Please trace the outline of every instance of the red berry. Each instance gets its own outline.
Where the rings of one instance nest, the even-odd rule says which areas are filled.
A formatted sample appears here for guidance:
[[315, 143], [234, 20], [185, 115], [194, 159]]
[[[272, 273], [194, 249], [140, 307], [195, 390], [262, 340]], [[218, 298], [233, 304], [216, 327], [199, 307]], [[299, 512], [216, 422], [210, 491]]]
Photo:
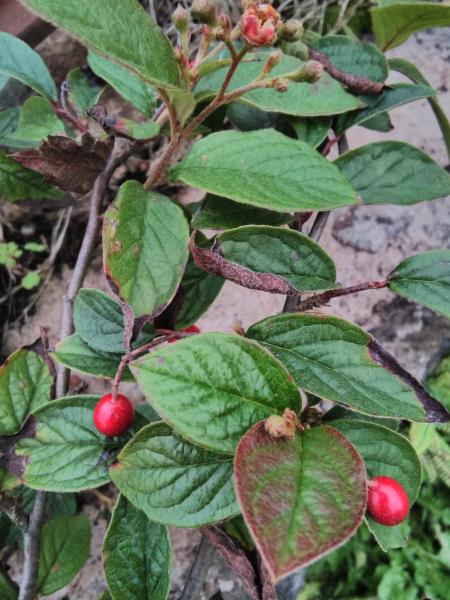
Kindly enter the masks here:
[[134, 408], [131, 402], [126, 396], [119, 394], [114, 399], [112, 394], [108, 394], [99, 399], [95, 408], [93, 418], [95, 426], [100, 433], [107, 436], [118, 436], [126, 432], [132, 424], [134, 419]]
[[395, 479], [385, 476], [378, 476], [368, 483], [368, 510], [371, 516], [376, 522], [386, 526], [394, 526], [400, 524], [407, 518], [409, 511], [409, 499], [406, 491], [402, 485]]

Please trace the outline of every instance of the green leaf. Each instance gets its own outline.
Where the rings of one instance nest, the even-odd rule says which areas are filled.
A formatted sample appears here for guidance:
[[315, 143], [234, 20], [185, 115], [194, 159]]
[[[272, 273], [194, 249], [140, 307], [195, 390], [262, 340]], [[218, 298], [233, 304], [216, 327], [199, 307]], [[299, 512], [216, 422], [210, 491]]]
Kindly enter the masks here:
[[90, 527], [90, 522], [87, 516], [83, 515], [57, 517], [51, 520], [44, 525], [42, 532], [37, 589], [38, 593], [47, 596], [65, 587], [77, 574], [88, 559], [91, 534]]
[[293, 221], [294, 217], [288, 214], [284, 214], [269, 210], [256, 208], [253, 206], [240, 203], [218, 196], [208, 195], [201, 206], [194, 214], [191, 225], [194, 229], [229, 229], [245, 225], [282, 225], [287, 224]]
[[[121, 355], [125, 354], [124, 337], [125, 326], [123, 313], [120, 305], [100, 290], [86, 288], [79, 291], [74, 304], [73, 322], [76, 334], [92, 349], [100, 353], [116, 353]], [[147, 332], [139, 336], [132, 347], [137, 347], [151, 341], [154, 336], [146, 326]]]
[[219, 246], [221, 254], [228, 260], [260, 273], [270, 273], [278, 276], [289, 283], [298, 291], [312, 291], [328, 289], [336, 287], [336, 269], [333, 261], [320, 246], [305, 235], [293, 230], [284, 228], [264, 226], [247, 226], [227, 231], [218, 236], [216, 242]]
[[46, 199], [53, 200], [58, 200], [62, 198], [64, 194], [51, 185], [46, 182], [42, 175], [36, 172], [23, 167], [11, 157], [0, 153], [0, 185], [1, 195], [7, 200], [12, 202], [20, 200]]
[[15, 106], [4, 110], [0, 111], [0, 146], [9, 146], [8, 135], [16, 129], [18, 125], [19, 114], [20, 112], [20, 108]]
[[420, 150], [406, 143], [394, 141], [383, 141], [360, 147], [339, 157], [335, 162], [343, 174], [359, 193], [365, 204], [380, 204], [387, 203], [405, 205], [409, 205], [450, 195], [450, 175], [430, 157]]
[[8, 135], [8, 142], [15, 147], [38, 147], [42, 141], [50, 135], [66, 134], [64, 124], [56, 115], [49, 101], [45, 98], [34, 96], [26, 100], [21, 109], [19, 118], [18, 129]]
[[[182, 329], [196, 323], [199, 318], [203, 315], [218, 296], [222, 288], [225, 281], [222, 277], [207, 272], [199, 268], [195, 263], [192, 256], [190, 255], [185, 272], [181, 281], [179, 290], [181, 306], [176, 315], [175, 325], [175, 329]], [[208, 245], [210, 241], [204, 238], [203, 242], [199, 242], [200, 246]]]
[[[401, 73], [416, 83], [418, 83], [429, 86], [429, 83], [414, 64], [404, 59], [390, 59], [388, 62], [390, 69], [397, 71]], [[450, 123], [448, 118], [441, 105], [436, 97], [430, 97], [428, 100], [441, 130], [443, 135], [447, 150], [447, 153], [450, 160]]]
[[256, 422], [275, 413], [281, 414], [285, 408], [299, 409], [299, 397], [297, 389], [280, 363], [262, 348], [255, 343], [234, 335], [210, 333], [191, 337], [156, 351], [132, 363], [132, 371], [141, 389], [157, 412], [186, 439], [214, 452], [233, 454], [240, 437]]
[[24, 0], [25, 5], [53, 24], [66, 30], [77, 38], [90, 49], [128, 69], [149, 83], [166, 87], [180, 87], [180, 77], [178, 68], [170, 42], [163, 32], [138, 3], [136, 0], [79, 0], [75, 3], [61, 2], [57, 0]]
[[0, 597], [4, 600], [17, 600], [18, 596], [18, 593], [13, 584], [7, 575], [0, 570]]
[[[362, 101], [344, 90], [340, 83], [326, 73], [314, 84], [289, 81], [289, 88], [284, 94], [272, 89], [259, 89], [248, 92], [239, 98], [239, 102], [255, 107], [267, 112], [275, 112], [305, 117], [312, 117], [344, 113], [364, 106]], [[264, 65], [269, 55], [267, 51], [251, 56], [252, 60], [242, 62], [237, 69], [227, 90], [229, 92], [248, 84], [260, 76]], [[202, 77], [194, 90], [195, 97], [199, 101], [209, 100], [217, 94], [223, 82], [229, 66], [227, 65]], [[281, 61], [270, 73], [270, 77], [283, 76], [300, 70], [305, 62], [291, 56], [283, 55]]]
[[309, 144], [314, 147], [317, 147], [326, 139], [331, 126], [331, 118], [323, 117], [325, 118], [292, 118], [290, 121], [294, 129], [298, 139]]
[[276, 126], [282, 123], [283, 119], [279, 113], [267, 112], [251, 106], [237, 102], [232, 102], [227, 107], [226, 116], [233, 126], [233, 127], [242, 131], [250, 131], [267, 128], [276, 128]]
[[244, 517], [272, 578], [276, 581], [299, 568], [312, 562], [344, 543], [359, 527], [365, 511], [367, 491], [364, 465], [360, 457], [345, 437], [331, 427], [315, 428], [296, 434], [293, 440], [272, 438], [266, 431], [263, 422], [253, 427], [243, 438], [238, 447], [235, 462], [236, 489]]
[[311, 44], [313, 48], [325, 54], [333, 65], [342, 71], [351, 75], [366, 78], [376, 82], [383, 82], [387, 79], [389, 72], [387, 61], [383, 54], [372, 44], [358, 41], [342, 35], [330, 35], [321, 38]]
[[157, 136], [160, 130], [159, 126], [156, 122], [152, 121], [142, 122], [137, 123], [130, 120], [124, 119], [120, 119], [120, 126], [126, 130], [126, 133], [132, 137], [137, 140], [143, 140], [152, 138]]
[[8, 269], [13, 269], [17, 263], [17, 259], [21, 257], [23, 253], [22, 251], [15, 242], [0, 242], [0, 264], [5, 266]]
[[437, 27], [443, 27], [450, 26], [450, 6], [448, 6], [434, 2], [429, 3], [425, 2], [421, 3], [415, 2], [407, 3], [403, 3], [371, 8], [371, 13], [373, 28], [378, 47], [384, 52], [401, 44], [407, 40], [412, 34], [423, 29]]
[[361, 125], [364, 128], [384, 133], [388, 133], [394, 128], [393, 126], [388, 112], [384, 112], [376, 115], [368, 120], [364, 121]]
[[425, 421], [425, 411], [420, 401], [411, 389], [392, 373], [379, 366], [370, 351], [373, 338], [366, 332], [355, 325], [339, 318], [322, 315], [302, 314], [286, 314], [268, 318], [252, 326], [247, 332], [248, 336], [259, 341], [271, 351], [283, 362], [301, 388], [320, 397], [348, 406], [354, 410], [367, 414], [421, 421]]
[[143, 510], [149, 519], [164, 524], [179, 527], [199, 527], [228, 519], [240, 513], [235, 495], [233, 477], [233, 459], [227, 456], [211, 453], [180, 438], [165, 423], [155, 423], [144, 428], [124, 447], [110, 471], [111, 478], [122, 494], [139, 509]]
[[30, 271], [22, 278], [21, 283], [21, 287], [26, 290], [31, 290], [35, 288], [40, 284], [41, 278], [38, 272]]
[[41, 356], [32, 350], [21, 348], [11, 355], [0, 368], [0, 435], [9, 435], [18, 432], [29, 413], [50, 400], [53, 383], [52, 375], [48, 364]]
[[390, 85], [388, 89], [376, 96], [365, 96], [364, 99], [368, 106], [362, 110], [348, 112], [337, 119], [336, 126], [336, 133], [339, 134], [356, 125], [360, 125], [380, 114], [393, 109], [399, 106], [424, 98], [430, 98], [436, 94], [435, 90], [428, 86], [417, 84], [398, 83]]
[[426, 382], [427, 389], [440, 401], [448, 408], [450, 409], [450, 355], [443, 358], [429, 376]]
[[20, 439], [16, 446], [16, 453], [27, 458], [23, 478], [26, 485], [34, 489], [58, 492], [74, 492], [101, 486], [109, 482], [109, 476], [101, 457], [105, 451], [113, 451], [118, 443], [111, 438], [106, 438], [98, 432], [93, 423], [93, 412], [99, 396], [75, 396], [61, 399], [47, 404], [34, 412], [36, 430], [33, 437]]
[[0, 74], [15, 78], [30, 87], [38, 93], [52, 100], [56, 101], [57, 97], [57, 93], [55, 84], [46, 65], [38, 53], [33, 50], [23, 41], [5, 32], [0, 32]]
[[[121, 359], [121, 353], [111, 353], [98, 351], [92, 348], [78, 335], [74, 334], [62, 340], [58, 343], [52, 356], [60, 363], [69, 368], [92, 376], [107, 379], [113, 379], [119, 366]], [[124, 374], [123, 380], [133, 380], [132, 375], [127, 367]]]
[[395, 268], [389, 276], [389, 289], [395, 293], [422, 304], [443, 315], [450, 319], [450, 249], [428, 251], [408, 258]]
[[188, 257], [188, 244], [189, 228], [182, 210], [169, 198], [153, 192], [146, 192], [139, 182], [129, 180], [121, 186], [114, 202], [105, 213], [103, 231], [103, 250], [105, 271], [115, 293], [132, 308], [136, 318], [146, 315], [155, 316], [161, 312], [174, 296], [182, 277]]
[[[98, 102], [104, 90], [104, 87], [90, 81], [88, 77], [81, 68], [77, 68], [70, 71], [67, 77], [67, 82], [69, 86], [69, 100], [79, 115], [83, 115], [94, 105]], [[133, 76], [128, 72], [130, 80]]]
[[126, 68], [107, 59], [93, 52], [89, 52], [88, 57], [88, 63], [93, 72], [103, 79], [116, 90], [116, 92], [129, 102], [144, 114], [151, 117], [155, 111], [157, 98], [157, 93], [155, 88], [133, 74]]
[[[383, 426], [362, 421], [337, 420], [329, 423], [347, 437], [363, 459], [369, 479], [382, 475], [394, 478], [404, 487], [408, 495], [411, 506], [416, 499], [420, 489], [422, 477], [421, 464], [414, 449], [405, 437]], [[368, 525], [383, 550], [387, 551], [394, 548], [399, 548], [406, 545], [409, 532], [409, 525], [407, 521], [393, 527], [389, 527], [377, 524], [369, 515], [365, 515]]]
[[44, 244], [33, 242], [27, 242], [23, 247], [26, 251], [38, 253], [43, 252], [47, 250], [47, 246]]
[[236, 201], [282, 212], [316, 210], [324, 210], [357, 203], [356, 194], [345, 179], [334, 166], [306, 143], [291, 139], [273, 130], [269, 129], [245, 133], [234, 131], [226, 131], [210, 135], [197, 143], [185, 159], [173, 167], [170, 172], [171, 181], [180, 180], [188, 184], [215, 194], [219, 194]]
[[127, 598], [135, 600], [166, 600], [169, 594], [172, 553], [168, 531], [166, 527], [148, 520], [144, 513], [131, 505], [124, 497], [120, 496], [115, 508], [112, 519], [105, 538], [103, 548], [105, 574], [111, 595], [113, 600], [123, 600]]

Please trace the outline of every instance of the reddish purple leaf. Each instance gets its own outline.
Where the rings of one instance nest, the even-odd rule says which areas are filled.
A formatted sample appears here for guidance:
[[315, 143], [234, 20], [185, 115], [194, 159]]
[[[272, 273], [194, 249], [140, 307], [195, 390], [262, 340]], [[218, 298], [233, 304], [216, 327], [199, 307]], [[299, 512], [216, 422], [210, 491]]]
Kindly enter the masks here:
[[273, 438], [268, 434], [263, 420], [249, 430], [238, 446], [235, 462], [236, 489], [245, 520], [274, 582], [299, 568], [316, 560], [343, 543], [356, 531], [362, 521], [366, 507], [367, 493], [366, 473], [363, 461], [348, 440], [332, 427], [319, 427], [297, 433], [294, 439]]

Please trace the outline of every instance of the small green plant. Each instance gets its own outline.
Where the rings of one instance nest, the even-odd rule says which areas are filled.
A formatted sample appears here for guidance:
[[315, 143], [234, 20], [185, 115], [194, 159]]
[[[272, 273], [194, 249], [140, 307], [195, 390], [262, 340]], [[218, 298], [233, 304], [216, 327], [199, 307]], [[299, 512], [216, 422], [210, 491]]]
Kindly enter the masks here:
[[[383, 3], [370, 9], [376, 45], [358, 41], [345, 24], [344, 35], [318, 35], [296, 19], [285, 21], [271, 4], [246, 0], [235, 22], [212, 0], [194, 0], [191, 13], [180, 7], [173, 16], [179, 39], [176, 48], [135, 0], [25, 0], [26, 5], [88, 46], [89, 68], [141, 112], [135, 123], [109, 113], [101, 102], [102, 86], [92, 83], [83, 70], [72, 71], [59, 91], [41, 57], [19, 39], [0, 33], [0, 74], [23, 81], [36, 93], [20, 107], [1, 112], [0, 180], [3, 197], [12, 202], [90, 195], [90, 215], [63, 307], [60, 338], [53, 347], [43, 331], [39, 340], [14, 352], [0, 369], [0, 463], [3, 481], [2, 508], [24, 531], [24, 565], [18, 600], [47, 595], [67, 584], [85, 561], [90, 529], [83, 518], [69, 513], [46, 521], [53, 498], [113, 483], [119, 494], [103, 547], [105, 577], [112, 600], [135, 598], [166, 600], [170, 591], [172, 558], [168, 527], [200, 528], [205, 538], [228, 560], [253, 600], [276, 597], [275, 584], [293, 571], [315, 562], [356, 535], [373, 536], [383, 550], [405, 546], [410, 526], [407, 516], [420, 491], [422, 472], [419, 456], [407, 437], [397, 432], [400, 423], [447, 424], [449, 412], [366, 331], [349, 321], [317, 310], [339, 296], [387, 288], [450, 318], [450, 249], [438, 248], [408, 258], [381, 279], [340, 287], [334, 261], [318, 243], [332, 209], [360, 204], [412, 205], [450, 195], [450, 174], [419, 149], [399, 141], [382, 141], [349, 151], [345, 133], [356, 124], [388, 131], [390, 109], [421, 98], [429, 99], [450, 150], [450, 126], [432, 88], [414, 65], [402, 60], [387, 60], [383, 52], [401, 44], [414, 30], [450, 24], [450, 6], [434, 3]], [[233, 334], [200, 332], [195, 323], [217, 297], [226, 279], [248, 288], [287, 296], [284, 311]], [[82, 286], [96, 242], [101, 213], [103, 269], [112, 296]], [[132, 155], [142, 158], [150, 150], [150, 161], [140, 175], [123, 182], [109, 206], [104, 206], [112, 174]], [[69, 370], [110, 381], [111, 393], [105, 396], [69, 394]], [[134, 408], [120, 390], [124, 381], [135, 381], [153, 409]], [[375, 484], [387, 482], [401, 500], [400, 510], [374, 502]], [[205, 191], [203, 201], [185, 207], [178, 198], [179, 184]], [[405, 73], [413, 83], [385, 85], [391, 69]], [[3, 573], [0, 582], [6, 598], [17, 596], [16, 585]], [[323, 402], [311, 411], [314, 398], [342, 406], [341, 412], [325, 411]], [[199, 24], [199, 44], [191, 45], [192, 15]], [[23, 500], [34, 489], [32, 512], [24, 511]], [[199, 573], [194, 567], [185, 589], [189, 590]], [[218, 229], [211, 240], [200, 230]], [[341, 155], [329, 160], [335, 146]]]

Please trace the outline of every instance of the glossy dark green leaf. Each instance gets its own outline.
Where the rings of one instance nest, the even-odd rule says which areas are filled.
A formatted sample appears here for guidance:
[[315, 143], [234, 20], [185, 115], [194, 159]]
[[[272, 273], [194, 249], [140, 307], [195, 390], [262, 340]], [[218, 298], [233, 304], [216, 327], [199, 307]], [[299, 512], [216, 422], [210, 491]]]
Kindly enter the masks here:
[[271, 129], [251, 132], [224, 131], [210, 135], [196, 143], [186, 158], [171, 169], [170, 176], [172, 181], [180, 180], [195, 187], [244, 203], [281, 212], [312, 210], [325, 210], [356, 203], [356, 193], [334, 165], [325, 159], [308, 144], [287, 137]]
[[383, 141], [360, 147], [345, 154], [338, 158], [335, 163], [360, 195], [365, 204], [381, 204], [386, 203], [408, 205], [444, 197], [450, 194], [450, 175], [430, 157], [420, 150], [406, 143], [395, 141]]
[[366, 78], [376, 82], [384, 82], [388, 75], [389, 71], [386, 59], [382, 53], [372, 44], [359, 41], [343, 35], [329, 35], [319, 39], [312, 44], [313, 48], [325, 54], [333, 65], [342, 71], [351, 75]]
[[298, 139], [307, 143], [314, 147], [317, 147], [326, 139], [331, 126], [331, 118], [324, 117], [322, 118], [303, 118], [302, 117], [289, 119], [296, 133]]
[[207, 333], [181, 340], [134, 362], [131, 368], [141, 389], [157, 412], [185, 438], [205, 448], [215, 452], [233, 454], [240, 437], [256, 422], [275, 413], [282, 414], [285, 408], [299, 409], [299, 394], [282, 365], [258, 344], [235, 335], [215, 333]]
[[[175, 329], [182, 329], [194, 324], [208, 309], [217, 297], [221, 290], [225, 281], [223, 278], [200, 269], [195, 263], [190, 255], [179, 289], [179, 301], [181, 305], [179, 310], [176, 315], [175, 325]], [[209, 244], [209, 242], [205, 237], [199, 245]]]
[[17, 129], [20, 110], [20, 107], [12, 107], [7, 109], [0, 111], [0, 146], [9, 146], [8, 139], [8, 135]]
[[354, 410], [368, 414], [422, 421], [426, 419], [425, 410], [415, 393], [395, 375], [377, 364], [375, 357], [371, 356], [370, 347], [373, 338], [366, 332], [350, 322], [331, 316], [307, 314], [286, 314], [268, 318], [252, 326], [247, 332], [248, 336], [259, 341], [277, 356], [285, 365], [300, 387], [313, 394], [348, 406]]
[[[415, 500], [420, 490], [422, 475], [421, 464], [413, 447], [405, 437], [383, 426], [368, 422], [351, 420], [339, 420], [329, 423], [344, 435], [354, 446], [364, 461], [369, 479], [378, 476], [386, 476], [394, 478], [406, 489], [411, 505]], [[393, 527], [389, 527], [377, 524], [369, 515], [365, 515], [368, 525], [381, 547], [386, 551], [406, 545], [409, 532], [409, 526], [407, 521]]]
[[389, 289], [394, 292], [409, 299], [422, 304], [450, 318], [450, 249], [428, 251], [408, 258], [395, 268], [389, 277]]
[[[69, 72], [67, 78], [67, 82], [69, 86], [69, 92], [68, 96], [70, 102], [76, 110], [78, 114], [83, 115], [94, 105], [98, 102], [103, 91], [104, 87], [95, 82], [91, 82], [85, 72], [80, 68], [76, 68]], [[130, 79], [132, 76], [129, 72]]]
[[209, 452], [184, 440], [178, 436], [164, 423], [155, 423], [144, 428], [124, 447], [118, 457], [118, 462], [109, 470], [112, 480], [129, 501], [144, 512], [150, 520], [177, 527], [198, 527], [222, 521], [238, 514], [240, 510], [235, 496], [233, 477], [233, 461], [231, 457]]
[[384, 112], [376, 115], [370, 119], [365, 121], [360, 125], [364, 128], [384, 133], [388, 133], [394, 128], [392, 123], [388, 112]]
[[115, 89], [117, 93], [147, 116], [152, 117], [156, 107], [157, 93], [156, 89], [122, 66], [111, 61], [93, 52], [89, 52], [88, 57], [88, 63], [91, 69]]
[[16, 454], [26, 457], [26, 464], [23, 479], [26, 485], [35, 489], [59, 492], [73, 492], [100, 486], [109, 481], [109, 475], [102, 458], [104, 451], [117, 449], [117, 443], [111, 438], [106, 438], [98, 432], [93, 423], [93, 412], [99, 396], [73, 396], [52, 402], [35, 411], [36, 431], [33, 437], [25, 437], [18, 441], [16, 448]]
[[143, 512], [137, 509], [121, 495], [114, 510], [113, 516], [104, 541], [103, 549], [105, 574], [112, 600], [167, 600], [170, 589], [170, 580], [172, 553], [168, 531], [165, 526], [150, 521]]
[[136, 181], [130, 180], [122, 185], [114, 202], [105, 213], [103, 231], [103, 244], [104, 268], [113, 291], [132, 308], [135, 317], [156, 315], [161, 312], [174, 296], [182, 277], [188, 257], [188, 242], [189, 228], [182, 210], [167, 197], [153, 192], [146, 192], [141, 184]]
[[0, 597], [4, 600], [17, 600], [18, 596], [18, 593], [8, 576], [0, 570]]
[[30, 87], [38, 93], [52, 100], [56, 100], [57, 96], [56, 87], [48, 69], [41, 56], [20, 39], [3, 31], [0, 34], [0, 75], [4, 75], [18, 80]]
[[0, 368], [0, 435], [10, 435], [19, 431], [28, 414], [47, 402], [51, 399], [51, 393], [53, 385], [53, 378], [48, 364], [41, 356], [34, 351], [22, 348], [11, 355]]
[[58, 190], [54, 187], [46, 182], [44, 178], [38, 173], [22, 166], [11, 157], [0, 153], [0, 187], [2, 197], [7, 200], [13, 202], [20, 200], [35, 200], [42, 199], [57, 200], [63, 198], [63, 193]]
[[277, 580], [293, 571], [314, 561], [346, 541], [358, 528], [364, 515], [367, 493], [366, 474], [363, 462], [349, 441], [332, 427], [315, 428], [296, 434], [294, 439], [272, 438], [265, 430], [264, 421], [256, 425], [244, 436], [238, 447], [235, 463], [236, 491], [243, 511], [243, 515], [273, 580]]
[[274, 128], [282, 122], [283, 118], [279, 113], [276, 113], [263, 111], [255, 107], [237, 102], [234, 102], [228, 105], [226, 115], [233, 127], [242, 131], [250, 131], [267, 128]]
[[383, 52], [400, 45], [408, 39], [410, 35], [420, 30], [429, 28], [450, 26], [450, 7], [445, 5], [434, 2], [401, 2], [372, 8], [371, 11], [372, 22], [376, 40], [378, 46]]
[[224, 232], [218, 236], [216, 241], [224, 257], [228, 260], [260, 273], [270, 273], [278, 276], [292, 285], [297, 291], [311, 291], [329, 289], [336, 286], [336, 269], [333, 261], [322, 248], [308, 237], [296, 231], [286, 228], [262, 226], [246, 226]]
[[[362, 107], [364, 103], [359, 99], [345, 91], [341, 84], [326, 73], [315, 84], [290, 82], [287, 92], [281, 93], [273, 89], [257, 89], [244, 94], [238, 101], [268, 112], [288, 114], [296, 116], [311, 117], [339, 114]], [[251, 60], [242, 62], [233, 77], [227, 91], [232, 91], [251, 82], [261, 75], [262, 69], [269, 55], [266, 51], [250, 56]], [[229, 67], [225, 66], [202, 77], [194, 90], [197, 100], [206, 100], [215, 96], [222, 84]], [[283, 55], [282, 60], [270, 73], [271, 77], [288, 75], [300, 70], [304, 63], [300, 60], [291, 56]]]
[[[124, 340], [124, 316], [119, 304], [99, 290], [86, 288], [81, 290], [77, 296], [74, 304], [73, 321], [76, 334], [92, 349], [101, 353], [115, 353], [123, 355], [125, 351]], [[134, 348], [153, 340], [154, 335], [151, 331], [153, 326], [147, 325], [143, 334], [135, 341]]]
[[86, 561], [89, 555], [90, 537], [91, 537], [90, 522], [87, 516], [83, 515], [63, 516], [51, 520], [44, 525], [42, 532], [37, 589], [38, 593], [47, 596], [63, 588], [75, 577]]
[[434, 89], [426, 85], [418, 84], [399, 83], [390, 85], [385, 91], [378, 95], [374, 96], [364, 96], [364, 100], [368, 107], [361, 110], [348, 112], [337, 119], [336, 126], [336, 133], [341, 133], [355, 125], [362, 124], [380, 114], [393, 109], [404, 104], [412, 102], [424, 98], [430, 98], [436, 94]]
[[200, 207], [194, 214], [191, 224], [193, 228], [206, 229], [229, 229], [245, 225], [282, 225], [287, 224], [293, 221], [294, 217], [290, 215], [259, 208], [249, 205], [242, 204], [223, 197], [211, 195], [207, 195], [206, 199]]
[[21, 108], [18, 125], [17, 129], [8, 135], [8, 140], [9, 144], [17, 148], [28, 147], [37, 147], [47, 136], [52, 135], [65, 134], [65, 129], [64, 124], [56, 115], [49, 101], [45, 98], [34, 96], [27, 99]]
[[69, 32], [89, 48], [130, 70], [149, 83], [170, 87], [179, 87], [180, 83], [179, 69], [169, 40], [158, 26], [135, 0], [77, 0], [77, 2], [61, 2], [57, 0], [24, 0], [24, 4], [47, 20]]
[[[92, 348], [78, 335], [74, 334], [62, 340], [58, 343], [52, 356], [60, 363], [69, 368], [96, 377], [108, 379], [113, 379], [121, 360], [121, 353], [110, 353], [97, 351]], [[129, 380], [133, 379], [130, 371], [127, 368], [122, 379]]]

